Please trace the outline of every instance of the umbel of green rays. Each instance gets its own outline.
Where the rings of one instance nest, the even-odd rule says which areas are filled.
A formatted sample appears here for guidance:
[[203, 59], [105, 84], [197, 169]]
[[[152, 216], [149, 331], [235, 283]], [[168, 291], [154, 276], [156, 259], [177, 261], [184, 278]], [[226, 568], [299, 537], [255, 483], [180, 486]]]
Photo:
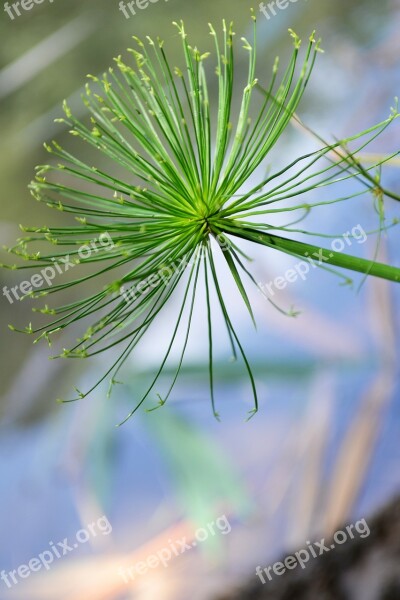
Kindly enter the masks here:
[[[191, 329], [196, 293], [200, 285], [205, 287], [204, 324], [208, 332], [210, 396], [215, 417], [213, 358], [213, 313], [221, 311], [234, 357], [240, 357], [248, 374], [255, 405], [249, 416], [258, 410], [257, 394], [252, 370], [227, 309], [221, 278], [216, 268], [215, 253], [222, 254], [248, 312], [253, 316], [243, 279], [256, 283], [246, 265], [246, 257], [239, 248], [241, 238], [304, 259], [314, 257], [317, 264], [349, 281], [336, 267], [399, 281], [399, 268], [328, 250], [296, 239], [296, 234], [321, 235], [293, 226], [315, 209], [324, 216], [322, 207], [370, 193], [379, 215], [379, 232], [389, 226], [384, 222], [383, 197], [399, 198], [381, 186], [380, 167], [398, 152], [365, 167], [357, 157], [398, 115], [396, 107], [385, 121], [347, 139], [321, 144], [318, 150], [298, 158], [282, 170], [268, 175], [250, 190], [247, 181], [265, 159], [290, 122], [306, 89], [320, 46], [312, 33], [303, 51], [299, 37], [290, 29], [294, 49], [285, 71], [281, 72], [276, 58], [268, 84], [257, 78], [265, 73], [264, 61], [256, 70], [256, 20], [253, 15], [254, 41], [235, 42], [234, 31], [224, 20], [220, 36], [209, 24], [215, 50], [213, 57], [190, 46], [183, 22], [174, 23], [181, 39], [184, 68], [173, 67], [168, 60], [162, 40], [136, 38], [127, 63], [119, 56], [103, 78], [92, 77], [83, 98], [91, 119], [89, 126], [76, 119], [64, 102], [65, 120], [71, 134], [78, 137], [98, 151], [97, 166], [73, 155], [54, 141], [45, 147], [53, 158], [50, 165], [39, 166], [30, 190], [35, 198], [48, 206], [73, 215], [78, 223], [68, 227], [22, 228], [30, 234], [8, 250], [29, 261], [20, 268], [33, 268], [38, 272], [57, 263], [91, 264], [93, 270], [67, 282], [60, 274], [57, 283], [27, 295], [38, 297], [89, 281], [93, 293], [62, 307], [49, 308], [47, 304], [39, 311], [52, 316], [52, 323], [35, 329], [31, 324], [24, 331], [50, 341], [52, 335], [86, 318], [92, 323], [73, 348], [63, 350], [62, 357], [86, 358], [111, 349], [119, 349], [102, 377], [86, 392], [77, 391], [77, 398], [83, 398], [106, 378], [112, 387], [120, 370], [144, 335], [157, 334], [153, 324], [168, 302], [176, 309], [176, 322], [160, 366], [143, 397], [136, 399], [128, 418], [148, 399], [150, 411], [167, 402], [181, 369]], [[303, 197], [312, 191], [348, 181], [358, 183], [358, 192], [309, 204]], [[178, 340], [181, 345], [175, 374], [168, 389], [155, 405], [150, 398]], [[234, 51], [237, 44], [248, 57], [247, 83], [239, 83], [234, 68]], [[83, 257], [80, 247], [103, 235], [112, 242]], [[56, 253], [28, 252], [28, 243], [50, 242], [60, 249]], [[218, 98], [215, 108], [209, 104], [209, 84], [217, 78]], [[276, 213], [288, 213], [290, 223], [277, 227], [271, 224]], [[216, 306], [210, 300], [211, 294], [219, 300]], [[235, 110], [236, 98], [242, 99]]]

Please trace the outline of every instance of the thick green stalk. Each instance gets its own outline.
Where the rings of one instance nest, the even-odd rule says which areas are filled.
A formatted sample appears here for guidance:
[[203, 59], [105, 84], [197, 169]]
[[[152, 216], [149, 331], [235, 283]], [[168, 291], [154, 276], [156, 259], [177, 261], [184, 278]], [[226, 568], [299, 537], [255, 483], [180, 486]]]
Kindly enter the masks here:
[[310, 244], [259, 231], [255, 228], [239, 227], [223, 221], [218, 222], [218, 228], [221, 232], [264, 245], [301, 258], [312, 262], [316, 265], [331, 265], [354, 271], [397, 282], [400, 282], [400, 268], [368, 260]]

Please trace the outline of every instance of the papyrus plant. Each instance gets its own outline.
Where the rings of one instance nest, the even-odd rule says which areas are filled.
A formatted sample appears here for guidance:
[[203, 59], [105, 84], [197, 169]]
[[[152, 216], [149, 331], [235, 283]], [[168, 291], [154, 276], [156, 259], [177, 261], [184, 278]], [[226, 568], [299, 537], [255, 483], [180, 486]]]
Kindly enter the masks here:
[[[162, 320], [164, 306], [175, 301], [177, 313], [172, 335], [159, 368], [145, 395], [134, 404], [130, 417], [151, 394], [178, 339], [182, 343], [176, 373], [167, 392], [159, 400], [159, 406], [166, 402], [180, 372], [190, 332], [198, 286], [205, 286], [204, 325], [208, 332], [210, 395], [215, 416], [212, 312], [221, 310], [234, 355], [241, 355], [248, 373], [254, 399], [252, 414], [257, 410], [257, 394], [251, 368], [227, 310], [221, 278], [216, 268], [215, 253], [221, 251], [246, 308], [254, 318], [243, 280], [254, 281], [240, 247], [240, 240], [246, 240], [298, 257], [320, 256], [321, 267], [337, 273], [336, 267], [399, 281], [400, 269], [318, 247], [296, 239], [296, 233], [316, 235], [313, 231], [292, 227], [315, 207], [324, 217], [323, 206], [369, 193], [378, 207], [380, 231], [386, 226], [383, 215], [383, 196], [400, 199], [381, 186], [380, 167], [390, 156], [365, 166], [357, 156], [399, 115], [396, 108], [385, 121], [345, 140], [319, 144], [319, 148], [250, 186], [249, 178], [265, 160], [293, 117], [305, 90], [320, 48], [312, 34], [303, 52], [298, 36], [290, 30], [294, 50], [285, 71], [281, 73], [276, 58], [268, 85], [263, 80], [266, 66], [256, 64], [256, 21], [254, 17], [254, 41], [235, 42], [232, 25], [223, 24], [221, 36], [209, 25], [216, 49], [213, 57], [189, 45], [183, 22], [175, 24], [182, 42], [184, 67], [171, 66], [161, 41], [135, 39], [135, 49], [129, 49], [130, 61], [115, 58], [115, 67], [86, 87], [84, 100], [91, 121], [88, 125], [75, 118], [65, 102], [65, 121], [71, 133], [93, 147], [100, 157], [98, 163], [86, 161], [84, 147], [79, 159], [55, 142], [45, 146], [52, 157], [51, 165], [39, 166], [30, 190], [38, 201], [75, 216], [77, 225], [66, 227], [23, 228], [32, 235], [21, 239], [11, 251], [30, 261], [28, 266], [38, 270], [66, 257], [77, 263], [92, 263], [92, 272], [54, 285], [33, 295], [51, 294], [89, 280], [93, 294], [57, 308], [44, 307], [41, 311], [54, 316], [51, 323], [36, 329], [30, 325], [25, 331], [46, 339], [70, 325], [91, 317], [92, 323], [75, 346], [62, 352], [62, 357], [88, 357], [119, 347], [118, 357], [91, 390], [77, 393], [82, 399], [107, 377], [113, 385], [119, 370], [158, 317]], [[357, 182], [359, 191], [345, 197], [307, 202], [307, 194], [347, 180]], [[93, 256], [80, 258], [77, 248], [107, 231], [114, 243]], [[245, 86], [238, 84], [234, 66], [234, 49], [238, 44], [248, 56], [248, 77]], [[30, 243], [50, 242], [60, 249], [58, 253], [27, 252]], [[210, 107], [209, 84], [215, 76], [218, 84], [218, 104]], [[287, 213], [293, 225], [271, 226], [275, 213]], [[120, 295], [139, 285], [144, 293]], [[166, 268], [171, 270], [167, 283], [158, 274]], [[213, 286], [220, 306], [209, 302]], [[234, 109], [234, 98], [242, 98], [238, 111]], [[180, 282], [183, 288], [180, 296], [176, 289]], [[143, 281], [152, 283], [143, 291]]]

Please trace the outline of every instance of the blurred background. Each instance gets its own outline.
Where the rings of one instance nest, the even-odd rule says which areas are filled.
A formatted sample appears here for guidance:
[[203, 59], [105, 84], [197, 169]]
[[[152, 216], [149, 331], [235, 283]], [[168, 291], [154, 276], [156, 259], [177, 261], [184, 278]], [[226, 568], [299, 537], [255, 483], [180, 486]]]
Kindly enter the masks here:
[[[342, 524], [368, 517], [400, 492], [399, 286], [370, 278], [357, 292], [360, 276], [351, 290], [326, 272], [313, 272], [306, 281], [299, 281], [279, 293], [278, 304], [302, 311], [296, 321], [280, 314], [255, 290], [251, 296], [259, 328], [255, 331], [231, 282], [224, 282], [232, 299], [230, 308], [253, 366], [260, 395], [260, 412], [248, 423], [243, 422], [253, 404], [243, 365], [232, 365], [222, 325], [218, 323], [216, 367], [217, 401], [222, 423], [215, 422], [210, 408], [204, 311], [199, 310], [182, 376], [169, 403], [159, 411], [138, 413], [121, 428], [114, 427], [134, 405], [168, 340], [166, 315], [158, 330], [124, 370], [124, 382], [108, 400], [103, 386], [82, 402], [59, 406], [54, 399], [68, 394], [72, 385], [87, 387], [113, 358], [103, 355], [98, 362], [48, 361], [48, 346], [32, 345], [32, 338], [11, 332], [6, 325], [25, 326], [31, 319], [32, 300], [11, 304], [1, 296], [0, 427], [0, 570], [12, 571], [63, 539], [75, 540], [76, 532], [105, 515], [112, 526], [112, 534], [93, 536], [53, 564], [10, 587], [0, 579], [0, 599], [48, 600], [211, 599], [255, 576], [256, 565], [266, 566], [308, 541], [333, 532]], [[66, 98], [76, 115], [85, 116], [80, 97], [87, 73], [100, 74], [131, 42], [131, 35], [164, 37], [172, 63], [179, 62], [180, 42], [170, 22], [183, 18], [194, 44], [209, 49], [208, 21], [234, 20], [237, 35], [252, 35], [248, 8], [258, 6], [246, 0], [157, 1], [126, 19], [115, 0], [46, 0], [12, 19], [1, 9], [0, 111], [1, 244], [11, 245], [20, 234], [18, 225], [65, 224], [62, 214], [35, 203], [26, 189], [36, 165], [48, 161], [42, 142], [69, 138], [63, 126], [52, 121], [61, 115], [61, 101]], [[291, 27], [304, 38], [315, 28], [323, 39], [325, 54], [320, 56], [299, 114], [307, 124], [329, 139], [349, 136], [386, 118], [400, 87], [400, 2], [396, 0], [297, 0], [268, 20], [258, 12], [259, 30], [258, 76], [268, 78], [275, 54], [286, 60], [292, 50], [286, 28]], [[373, 202], [363, 199], [311, 213], [310, 220], [316, 230], [339, 234], [360, 223], [366, 232], [378, 226]], [[218, 530], [201, 544], [148, 573], [124, 578], [121, 572], [183, 537], [194, 540], [195, 531], [225, 515], [230, 523], [229, 535]], [[293, 126], [279, 143], [270, 159], [274, 169], [309, 150], [312, 141], [306, 133]], [[258, 282], [269, 282], [294, 262], [269, 250], [247, 249], [255, 259], [252, 268]], [[400, 241], [396, 227], [380, 242], [380, 258], [400, 267]], [[378, 155], [398, 150], [399, 127], [394, 125], [369, 148]], [[383, 169], [385, 185], [400, 194], [400, 167], [394, 162]], [[0, 270], [1, 288], [18, 284], [24, 272]], [[370, 237], [359, 253], [373, 258], [376, 242]], [[388, 199], [387, 215], [398, 216], [398, 207]], [[237, 69], [246, 68], [246, 56], [238, 54]], [[72, 301], [78, 292], [73, 287], [65, 296]], [[10, 262], [2, 250], [0, 261]]]

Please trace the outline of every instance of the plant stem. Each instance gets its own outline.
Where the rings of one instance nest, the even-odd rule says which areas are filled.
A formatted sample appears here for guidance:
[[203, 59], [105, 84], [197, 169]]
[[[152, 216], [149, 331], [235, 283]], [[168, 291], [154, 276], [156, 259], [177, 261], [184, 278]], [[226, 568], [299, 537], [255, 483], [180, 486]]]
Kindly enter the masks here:
[[223, 220], [218, 222], [218, 228], [221, 232], [245, 239], [299, 257], [308, 261], [312, 261], [316, 265], [331, 265], [354, 271], [397, 282], [400, 282], [400, 268], [372, 261], [302, 242], [263, 232], [254, 228], [242, 227], [238, 227]]

